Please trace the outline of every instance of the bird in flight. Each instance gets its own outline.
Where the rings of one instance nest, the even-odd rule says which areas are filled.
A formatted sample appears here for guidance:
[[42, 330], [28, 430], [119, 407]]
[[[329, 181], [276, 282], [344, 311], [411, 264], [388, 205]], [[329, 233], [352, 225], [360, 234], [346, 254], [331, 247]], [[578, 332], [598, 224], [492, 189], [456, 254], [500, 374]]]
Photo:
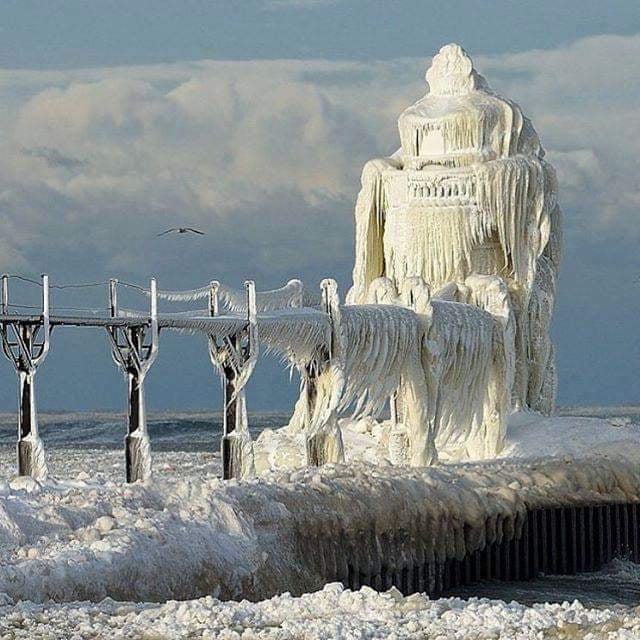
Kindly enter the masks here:
[[157, 233], [157, 237], [172, 233], [186, 234], [187, 233], [194, 233], [200, 235], [205, 235], [205, 232], [193, 228], [187, 227], [181, 227], [179, 228], [171, 228], [164, 231], [158, 234]]

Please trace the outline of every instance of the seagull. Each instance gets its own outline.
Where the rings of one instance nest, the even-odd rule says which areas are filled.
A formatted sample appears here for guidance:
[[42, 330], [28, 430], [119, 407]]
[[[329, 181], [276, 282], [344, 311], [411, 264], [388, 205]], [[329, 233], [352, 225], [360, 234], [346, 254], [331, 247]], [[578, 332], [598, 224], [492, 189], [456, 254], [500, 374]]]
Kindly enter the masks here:
[[193, 228], [187, 227], [181, 227], [179, 228], [171, 228], [164, 231], [158, 234], [157, 233], [157, 237], [165, 235], [171, 233], [180, 233], [178, 234], [194, 233], [200, 235], [205, 235], [205, 232]]

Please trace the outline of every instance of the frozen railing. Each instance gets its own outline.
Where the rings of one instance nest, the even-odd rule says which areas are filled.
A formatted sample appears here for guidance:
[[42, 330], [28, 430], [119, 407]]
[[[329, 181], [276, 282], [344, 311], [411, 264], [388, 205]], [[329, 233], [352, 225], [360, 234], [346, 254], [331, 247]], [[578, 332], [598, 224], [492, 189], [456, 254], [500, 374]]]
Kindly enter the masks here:
[[[310, 465], [342, 462], [345, 458], [337, 414], [351, 411], [354, 416], [376, 415], [391, 397], [393, 402], [402, 384], [415, 400], [413, 405], [404, 408], [401, 420], [409, 432], [420, 435], [427, 420], [424, 372], [420, 364], [422, 322], [415, 312], [402, 306], [385, 304], [341, 306], [336, 282], [330, 279], [322, 280], [319, 299], [308, 294], [299, 280], [292, 280], [279, 289], [257, 292], [253, 281], [245, 282], [244, 290], [236, 290], [213, 280], [205, 287], [183, 291], [163, 291], [152, 278], [148, 287], [113, 279], [102, 282], [52, 286], [45, 275], [40, 282], [19, 276], [2, 276], [3, 304], [0, 327], [5, 352], [25, 381], [21, 382], [20, 437], [20, 472], [41, 477], [47, 474], [42, 445], [37, 434], [37, 420], [33, 384], [36, 368], [48, 351], [50, 328], [57, 326], [103, 327], [107, 332], [113, 358], [127, 380], [127, 434], [125, 440], [127, 482], [148, 478], [151, 472], [150, 449], [144, 401], [144, 381], [156, 358], [162, 329], [205, 334], [210, 358], [223, 383], [223, 432], [221, 441], [223, 478], [252, 476], [253, 472], [253, 449], [248, 426], [246, 387], [261, 352], [277, 352], [301, 374], [301, 397], [293, 419], [305, 436], [306, 462]], [[106, 306], [51, 306], [50, 291], [95, 288], [108, 291]], [[41, 288], [42, 305], [18, 305], [9, 299], [9, 281], [14, 277]], [[414, 438], [413, 448], [418, 452], [409, 459], [414, 466], [432, 463], [432, 431], [426, 431], [427, 439]], [[148, 297], [148, 307], [140, 309], [121, 306], [127, 292]], [[175, 304], [199, 303], [196, 309], [159, 310], [160, 300], [170, 307]], [[398, 423], [398, 412], [392, 411], [392, 420]], [[31, 342], [20, 336], [33, 336]]]
[[[251, 475], [253, 466], [252, 444], [249, 436], [245, 388], [257, 361], [261, 340], [267, 349], [280, 352], [291, 362], [306, 362], [329, 350], [331, 320], [329, 314], [317, 308], [303, 306], [304, 301], [314, 300], [304, 289], [301, 280], [292, 280], [280, 289], [257, 292], [253, 281], [247, 281], [242, 292], [215, 281], [204, 287], [185, 291], [159, 291], [154, 278], [147, 287], [115, 279], [87, 283], [51, 284], [47, 275], [43, 275], [40, 281], [16, 274], [4, 274], [1, 279], [0, 335], [4, 355], [11, 361], [18, 375], [20, 396], [18, 419], [18, 468], [20, 474], [43, 479], [47, 474], [44, 447], [39, 436], [34, 384], [36, 371], [49, 352], [51, 328], [58, 326], [103, 327], [109, 336], [112, 358], [127, 379], [127, 433], [125, 438], [126, 478], [128, 482], [147, 479], [151, 473], [150, 443], [147, 430], [144, 391], [144, 381], [158, 354], [160, 330], [167, 329], [206, 335], [211, 360], [223, 382], [223, 423], [222, 448], [223, 478]], [[106, 306], [51, 306], [51, 291], [96, 289], [108, 290]], [[10, 299], [9, 284], [12, 279], [40, 289], [41, 304], [21, 304]], [[119, 292], [123, 288], [147, 296], [150, 304], [146, 310], [126, 308], [119, 305]], [[158, 300], [182, 303], [207, 300], [206, 308], [165, 312], [158, 310]]]

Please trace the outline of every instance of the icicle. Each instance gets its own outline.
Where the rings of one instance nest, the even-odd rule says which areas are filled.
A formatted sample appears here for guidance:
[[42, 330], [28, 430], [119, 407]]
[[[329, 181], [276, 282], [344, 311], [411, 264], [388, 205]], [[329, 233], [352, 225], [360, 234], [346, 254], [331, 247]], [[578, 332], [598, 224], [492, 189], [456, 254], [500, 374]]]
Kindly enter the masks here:
[[502, 445], [509, 408], [509, 367], [506, 361], [503, 329], [492, 315], [472, 305], [436, 300], [432, 300], [430, 313], [426, 315], [427, 330], [422, 364], [426, 375], [426, 388], [431, 401], [429, 419], [434, 425], [437, 450], [453, 458], [485, 458], [496, 454]]
[[338, 423], [337, 410], [342, 398], [345, 383], [344, 360], [344, 343], [341, 322], [341, 314], [337, 286], [334, 280], [327, 279], [322, 281], [321, 286], [323, 293], [323, 305], [331, 320], [331, 340], [329, 345], [327, 367], [313, 382], [307, 374], [306, 385], [314, 384], [311, 397], [310, 389], [306, 386], [304, 391], [308, 393], [306, 447], [308, 464], [320, 465], [332, 462], [344, 462], [344, 449], [341, 432]]
[[383, 235], [385, 222], [386, 200], [384, 180], [384, 171], [398, 166], [397, 161], [391, 158], [369, 161], [364, 167], [361, 180], [362, 187], [357, 199], [355, 215], [356, 221], [356, 245], [355, 249], [356, 261], [353, 273], [354, 284], [347, 296], [347, 304], [356, 304], [363, 301], [371, 281], [384, 274]]
[[[287, 308], [288, 307], [301, 307], [303, 296], [303, 285], [301, 281], [297, 279], [293, 279], [281, 288], [273, 290], [256, 292], [256, 306], [258, 312], [263, 312]], [[246, 311], [246, 297], [244, 291], [240, 291], [227, 286], [221, 283], [218, 290], [221, 299], [227, 308], [234, 312]]]

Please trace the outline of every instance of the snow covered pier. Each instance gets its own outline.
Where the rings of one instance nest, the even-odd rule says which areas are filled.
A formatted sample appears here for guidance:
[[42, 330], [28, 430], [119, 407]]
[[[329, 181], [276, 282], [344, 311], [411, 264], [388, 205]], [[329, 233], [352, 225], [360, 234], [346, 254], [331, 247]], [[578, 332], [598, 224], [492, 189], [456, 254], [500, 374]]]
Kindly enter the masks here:
[[[533, 462], [449, 465], [417, 471], [357, 467], [353, 470], [332, 466], [295, 473], [286, 487], [265, 486], [282, 518], [281, 527], [292, 527], [294, 555], [285, 564], [298, 564], [301, 575], [311, 578], [304, 588], [319, 588], [322, 583], [338, 581], [354, 590], [366, 585], [382, 591], [394, 586], [403, 593], [424, 592], [434, 595], [455, 591], [457, 586], [488, 580], [509, 581], [532, 579], [542, 574], [570, 574], [597, 570], [618, 555], [640, 562], [640, 477], [634, 465], [595, 458], [579, 461], [540, 460]], [[282, 588], [296, 591], [289, 583]], [[282, 535], [283, 545], [290, 536]]]
[[568, 573], [596, 568], [618, 553], [638, 561], [639, 465], [621, 459], [585, 458], [578, 460], [525, 460], [443, 465], [419, 469], [361, 464], [323, 466], [270, 474], [241, 481], [222, 481], [212, 476], [158, 475], [152, 483], [123, 484], [103, 476], [39, 482], [27, 477], [0, 480], [0, 504], [3, 510], [0, 555], [0, 590], [13, 598], [38, 602], [115, 599], [152, 601], [183, 600], [215, 593], [223, 600], [261, 600], [288, 591], [295, 596], [321, 589], [326, 583], [339, 581], [352, 588], [367, 584], [381, 591], [394, 585], [404, 592], [455, 593], [456, 586], [467, 582], [524, 579], [540, 573]]

